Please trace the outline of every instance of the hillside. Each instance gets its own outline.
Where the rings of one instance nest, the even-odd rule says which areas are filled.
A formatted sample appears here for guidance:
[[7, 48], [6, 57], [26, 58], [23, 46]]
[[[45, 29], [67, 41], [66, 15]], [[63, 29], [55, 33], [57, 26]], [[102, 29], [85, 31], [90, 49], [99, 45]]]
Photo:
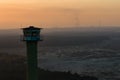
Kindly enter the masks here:
[[[16, 55], [0, 54], [0, 66], [1, 64], [0, 69], [0, 80], [26, 80], [26, 70], [25, 57]], [[78, 73], [73, 74], [69, 71], [70, 72], [66, 72], [52, 71], [52, 72], [47, 70], [39, 69], [39, 80], [97, 80], [97, 78], [95, 77], [85, 76], [81, 76], [77, 74]]]

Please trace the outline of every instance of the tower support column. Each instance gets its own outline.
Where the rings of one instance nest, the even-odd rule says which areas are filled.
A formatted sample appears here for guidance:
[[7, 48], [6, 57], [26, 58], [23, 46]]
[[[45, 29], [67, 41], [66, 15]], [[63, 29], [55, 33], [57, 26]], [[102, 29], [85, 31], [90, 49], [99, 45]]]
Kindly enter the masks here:
[[37, 63], [38, 65], [37, 61], [38, 63], [37, 58], [37, 41], [35, 42], [28, 41], [27, 43], [26, 41], [27, 51], [27, 80], [38, 80], [38, 66]]
[[28, 80], [38, 80], [38, 67], [37, 52], [37, 43], [40, 41], [42, 41], [40, 34], [42, 28], [38, 28], [33, 26], [28, 26], [30, 27], [22, 28], [23, 32], [23, 35], [22, 40], [26, 42], [26, 46], [27, 58], [27, 77], [26, 75], [27, 79]]

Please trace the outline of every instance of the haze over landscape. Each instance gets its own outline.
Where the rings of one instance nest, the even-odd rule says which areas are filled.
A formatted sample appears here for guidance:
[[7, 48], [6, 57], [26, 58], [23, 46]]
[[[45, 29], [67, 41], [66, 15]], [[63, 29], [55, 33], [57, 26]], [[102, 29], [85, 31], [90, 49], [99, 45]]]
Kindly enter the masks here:
[[[38, 65], [40, 68], [52, 71], [70, 71], [73, 73], [77, 73], [81, 75], [86, 75], [96, 77], [100, 80], [120, 80], [120, 40], [120, 1], [118, 0], [5, 0], [1, 0], [0, 3], [0, 12], [1, 10], [0, 17], [0, 52], [1, 56], [0, 57], [4, 57], [4, 55], [2, 54], [9, 55], [16, 55], [21, 56], [21, 55], [26, 57], [26, 47], [25, 42], [22, 42], [22, 37], [20, 36], [23, 36], [21, 28], [26, 27], [32, 25], [36, 27], [43, 28], [41, 35], [43, 39], [43, 41], [38, 43]], [[2, 65], [2, 59], [0, 59]], [[21, 63], [26, 63], [25, 61]], [[0, 69], [2, 70], [1, 66]]]
[[[58, 29], [44, 29], [42, 32], [42, 34], [44, 41], [39, 43], [38, 50], [39, 48], [38, 55], [38, 61], [39, 67], [45, 69], [53, 71], [70, 71], [73, 73], [77, 72], [78, 73], [82, 75], [85, 75], [94, 76], [98, 78], [100, 79], [98, 80], [116, 80], [120, 79], [119, 74], [120, 76], [120, 63], [119, 65], [120, 59], [120, 54], [119, 56], [120, 50], [119, 51], [120, 45], [120, 28], [91, 28], [81, 28], [77, 29], [73, 28], [67, 29], [67, 28], [62, 29], [56, 28]], [[0, 35], [1, 40], [0, 43], [0, 53], [3, 54], [14, 54], [26, 56], [25, 43], [21, 41], [20, 37], [21, 31], [17, 29], [13, 29], [15, 30], [1, 30]]]

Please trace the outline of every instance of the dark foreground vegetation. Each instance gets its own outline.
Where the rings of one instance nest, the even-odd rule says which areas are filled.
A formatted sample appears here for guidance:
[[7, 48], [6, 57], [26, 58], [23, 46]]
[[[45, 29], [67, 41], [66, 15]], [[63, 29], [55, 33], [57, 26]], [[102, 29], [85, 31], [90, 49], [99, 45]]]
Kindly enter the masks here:
[[[26, 62], [25, 57], [23, 57], [16, 55], [0, 54], [0, 80], [26, 80]], [[73, 74], [69, 71], [70, 72], [63, 72], [55, 71], [51, 71], [40, 69], [39, 70], [39, 80], [99, 80], [95, 77], [87, 76], [81, 76], [77, 74], [78, 73]]]

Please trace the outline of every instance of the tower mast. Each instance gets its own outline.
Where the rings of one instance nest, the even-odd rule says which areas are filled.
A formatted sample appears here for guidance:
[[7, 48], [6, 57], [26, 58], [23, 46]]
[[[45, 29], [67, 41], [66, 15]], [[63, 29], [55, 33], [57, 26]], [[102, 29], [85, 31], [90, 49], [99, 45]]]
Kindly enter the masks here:
[[33, 26], [30, 26], [26, 28], [21, 29], [23, 30], [23, 35], [24, 33], [23, 37], [23, 41], [27, 42], [26, 43], [26, 47], [28, 48], [26, 48], [27, 56], [27, 80], [38, 80], [38, 68], [37, 53], [37, 47], [38, 41], [41, 41], [40, 30], [43, 28], [37, 28]]

